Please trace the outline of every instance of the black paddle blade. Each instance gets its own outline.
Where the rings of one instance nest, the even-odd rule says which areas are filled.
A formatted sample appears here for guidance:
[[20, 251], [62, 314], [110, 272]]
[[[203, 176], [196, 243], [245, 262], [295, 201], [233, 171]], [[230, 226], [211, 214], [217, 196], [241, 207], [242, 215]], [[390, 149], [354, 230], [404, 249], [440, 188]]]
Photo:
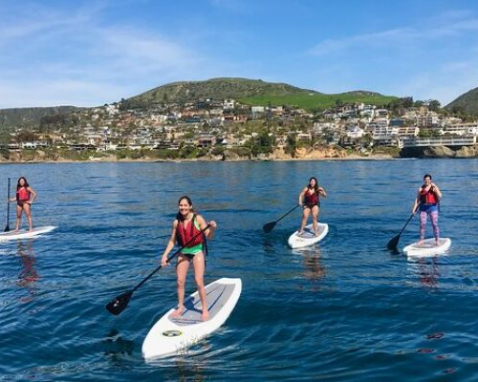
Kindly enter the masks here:
[[266, 224], [263, 226], [263, 230], [266, 234], [267, 233], [271, 232], [274, 227], [275, 227], [276, 223], [277, 222], [271, 222]]
[[106, 305], [106, 309], [111, 313], [114, 315], [119, 315], [127, 306], [131, 298], [133, 293], [132, 291], [128, 291], [117, 297]]
[[396, 250], [397, 248], [398, 243], [400, 238], [400, 235], [398, 235], [396, 236], [388, 242], [387, 247], [390, 250]]
[[4, 230], [4, 232], [9, 232], [10, 230], [10, 229], [9, 225], [7, 225]]

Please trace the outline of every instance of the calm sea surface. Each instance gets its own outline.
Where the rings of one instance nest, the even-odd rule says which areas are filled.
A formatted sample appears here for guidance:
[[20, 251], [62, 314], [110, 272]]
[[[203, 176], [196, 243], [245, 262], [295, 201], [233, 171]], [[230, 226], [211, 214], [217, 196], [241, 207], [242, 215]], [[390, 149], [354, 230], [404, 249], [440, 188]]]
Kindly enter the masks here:
[[[1, 165], [0, 170], [0, 198], [3, 202], [0, 224], [6, 224], [7, 179], [25, 175], [39, 197], [33, 207], [35, 225], [57, 225], [57, 231], [33, 240], [0, 243], [0, 381], [158, 381], [163, 380], [304, 381], [313, 380], [336, 381], [478, 381], [478, 160], [396, 160], [392, 161], [247, 162], [233, 163], [126, 163]], [[160, 271], [135, 293], [126, 310], [117, 318], [105, 311], [106, 302], [134, 286], [156, 267], [175, 215], [178, 197], [188, 193], [201, 214], [218, 222], [217, 235], [210, 245], [206, 283], [222, 277], [241, 277], [244, 292], [225, 326], [183, 354], [147, 364], [141, 356], [141, 345], [150, 327], [176, 303], [174, 266]], [[449, 255], [410, 261], [402, 254], [391, 254], [385, 246], [398, 233], [410, 214], [415, 193], [425, 172], [430, 172], [443, 192], [440, 219], [441, 236], [453, 239]], [[300, 225], [299, 209], [280, 222], [270, 234], [263, 234], [262, 225], [275, 220], [297, 203], [298, 195], [310, 176], [317, 176], [330, 197], [322, 201], [321, 220], [330, 224], [329, 236], [319, 245], [303, 251], [290, 250], [286, 244], [288, 236]], [[418, 219], [413, 220], [401, 238], [400, 248], [418, 238]], [[195, 291], [191, 271], [187, 283], [187, 295]]]

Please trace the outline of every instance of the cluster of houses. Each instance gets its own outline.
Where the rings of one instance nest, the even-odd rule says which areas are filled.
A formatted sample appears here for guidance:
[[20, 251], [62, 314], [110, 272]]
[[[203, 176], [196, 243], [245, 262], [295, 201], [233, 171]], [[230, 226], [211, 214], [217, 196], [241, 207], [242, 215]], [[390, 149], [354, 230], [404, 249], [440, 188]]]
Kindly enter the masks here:
[[465, 123], [459, 118], [447, 117], [424, 106], [407, 108], [399, 115], [394, 115], [387, 109], [361, 103], [339, 105], [318, 114], [314, 114], [300, 108], [280, 106], [251, 106], [242, 104], [231, 99], [220, 101], [207, 100], [181, 105], [175, 103], [154, 105], [147, 108], [129, 108], [119, 103], [78, 111], [77, 124], [66, 128], [51, 127], [32, 131], [35, 140], [18, 140], [20, 129], [12, 134], [12, 142], [6, 147], [10, 150], [29, 149], [39, 149], [51, 147], [78, 150], [112, 151], [126, 149], [163, 149], [176, 150], [182, 147], [209, 148], [220, 146], [227, 148], [241, 147], [248, 144], [266, 131], [273, 147], [286, 147], [292, 135], [294, 141], [306, 145], [318, 142], [347, 147], [360, 147], [385, 146], [404, 147], [437, 145], [458, 146], [477, 144], [478, 122]]
[[331, 141], [337, 144], [346, 145], [355, 144], [366, 138], [366, 142], [371, 146], [413, 147], [417, 146], [459, 146], [476, 144], [478, 132], [478, 121], [465, 123], [460, 118], [445, 116], [434, 111], [430, 111], [426, 105], [418, 107], [412, 107], [405, 109], [401, 115], [392, 116], [388, 109], [380, 108], [371, 105], [357, 104], [351, 104], [336, 107], [324, 113], [324, 121], [314, 122], [313, 133], [319, 135], [325, 132], [331, 134]]

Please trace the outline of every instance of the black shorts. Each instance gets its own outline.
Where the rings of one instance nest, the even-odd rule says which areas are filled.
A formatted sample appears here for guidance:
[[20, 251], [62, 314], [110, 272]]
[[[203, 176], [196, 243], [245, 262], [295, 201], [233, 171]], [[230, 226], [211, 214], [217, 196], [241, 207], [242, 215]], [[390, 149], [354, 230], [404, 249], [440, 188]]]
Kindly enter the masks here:
[[318, 206], [320, 209], [320, 201], [316, 204], [304, 204], [304, 209], [306, 208], [310, 208], [311, 210], [314, 206]]

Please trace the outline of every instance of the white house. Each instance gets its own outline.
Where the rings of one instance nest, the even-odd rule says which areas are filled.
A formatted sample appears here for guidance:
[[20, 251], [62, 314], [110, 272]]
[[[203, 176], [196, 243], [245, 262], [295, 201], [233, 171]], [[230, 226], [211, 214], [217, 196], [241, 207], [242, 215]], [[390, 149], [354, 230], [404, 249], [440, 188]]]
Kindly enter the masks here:
[[357, 125], [347, 128], [346, 133], [347, 137], [354, 139], [362, 138], [365, 133], [363, 129], [362, 129]]

